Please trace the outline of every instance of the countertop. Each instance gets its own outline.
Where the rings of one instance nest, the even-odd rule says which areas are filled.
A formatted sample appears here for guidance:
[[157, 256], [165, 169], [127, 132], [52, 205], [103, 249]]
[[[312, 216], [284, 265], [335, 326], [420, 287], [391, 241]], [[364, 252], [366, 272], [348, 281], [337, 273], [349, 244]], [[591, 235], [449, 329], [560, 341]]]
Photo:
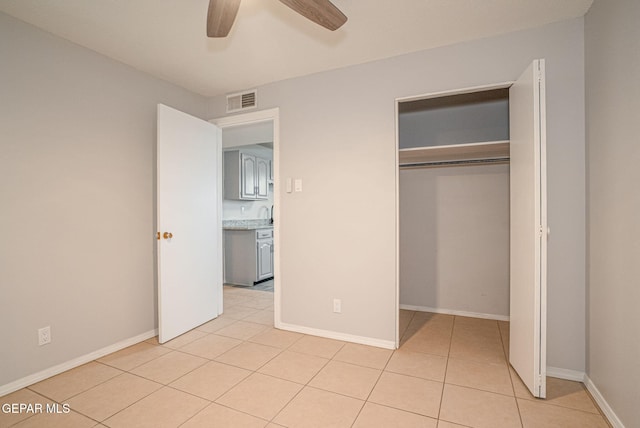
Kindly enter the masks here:
[[266, 229], [273, 228], [273, 224], [269, 223], [269, 219], [253, 219], [251, 220], [223, 220], [223, 230], [249, 230]]

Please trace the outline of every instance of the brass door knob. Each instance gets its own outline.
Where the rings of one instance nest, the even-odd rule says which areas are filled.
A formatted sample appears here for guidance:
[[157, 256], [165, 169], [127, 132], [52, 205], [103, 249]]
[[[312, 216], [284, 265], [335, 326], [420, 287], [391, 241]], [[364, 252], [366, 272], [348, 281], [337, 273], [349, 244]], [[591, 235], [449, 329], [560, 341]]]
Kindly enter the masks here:
[[173, 234], [169, 232], [164, 232], [163, 237], [165, 239], [169, 239], [173, 237]]

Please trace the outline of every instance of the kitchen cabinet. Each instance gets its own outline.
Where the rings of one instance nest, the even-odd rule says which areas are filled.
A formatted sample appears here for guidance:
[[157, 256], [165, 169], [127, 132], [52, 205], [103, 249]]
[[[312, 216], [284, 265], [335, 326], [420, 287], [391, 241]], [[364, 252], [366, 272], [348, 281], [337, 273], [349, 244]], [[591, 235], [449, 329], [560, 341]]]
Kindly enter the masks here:
[[267, 200], [269, 190], [268, 181], [270, 173], [269, 165], [270, 161], [259, 156], [239, 150], [232, 150], [224, 152], [224, 198], [232, 200]]
[[274, 180], [274, 164], [272, 159], [270, 162], [269, 160], [269, 180], [268, 180], [270, 184], [273, 184]]
[[271, 229], [267, 231], [263, 230], [257, 230], [256, 235], [257, 263], [257, 268], [256, 281], [260, 281], [269, 278], [273, 277], [274, 256], [273, 235], [273, 230]]
[[224, 281], [229, 284], [251, 286], [258, 282], [272, 278], [274, 273], [274, 260], [273, 227], [258, 229], [225, 229], [224, 234], [224, 252], [225, 264]]

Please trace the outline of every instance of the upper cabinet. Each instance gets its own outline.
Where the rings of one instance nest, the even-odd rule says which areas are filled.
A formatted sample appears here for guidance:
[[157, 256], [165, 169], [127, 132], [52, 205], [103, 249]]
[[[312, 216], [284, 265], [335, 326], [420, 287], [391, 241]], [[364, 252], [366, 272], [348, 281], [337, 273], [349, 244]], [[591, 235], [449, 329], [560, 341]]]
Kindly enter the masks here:
[[270, 160], [240, 150], [224, 151], [224, 198], [234, 200], [267, 200], [269, 190], [268, 181], [270, 173], [269, 168]]
[[258, 157], [256, 157], [256, 180], [255, 180], [257, 192], [256, 199], [268, 199], [268, 184], [270, 173], [269, 160]]

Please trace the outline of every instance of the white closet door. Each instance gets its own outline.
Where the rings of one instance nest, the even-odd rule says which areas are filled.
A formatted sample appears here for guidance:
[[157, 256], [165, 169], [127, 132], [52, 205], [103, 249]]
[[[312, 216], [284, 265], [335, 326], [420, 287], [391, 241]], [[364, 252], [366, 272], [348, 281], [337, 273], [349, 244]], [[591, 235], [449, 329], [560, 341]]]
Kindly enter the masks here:
[[163, 105], [158, 105], [157, 142], [157, 177], [158, 273], [159, 342], [163, 343], [216, 317], [221, 312], [222, 304], [221, 185], [221, 155], [220, 130], [214, 125]]
[[510, 89], [510, 238], [510, 362], [532, 394], [536, 397], [544, 398], [546, 394], [546, 248], [547, 232], [546, 197], [546, 145], [544, 60], [535, 60]]

